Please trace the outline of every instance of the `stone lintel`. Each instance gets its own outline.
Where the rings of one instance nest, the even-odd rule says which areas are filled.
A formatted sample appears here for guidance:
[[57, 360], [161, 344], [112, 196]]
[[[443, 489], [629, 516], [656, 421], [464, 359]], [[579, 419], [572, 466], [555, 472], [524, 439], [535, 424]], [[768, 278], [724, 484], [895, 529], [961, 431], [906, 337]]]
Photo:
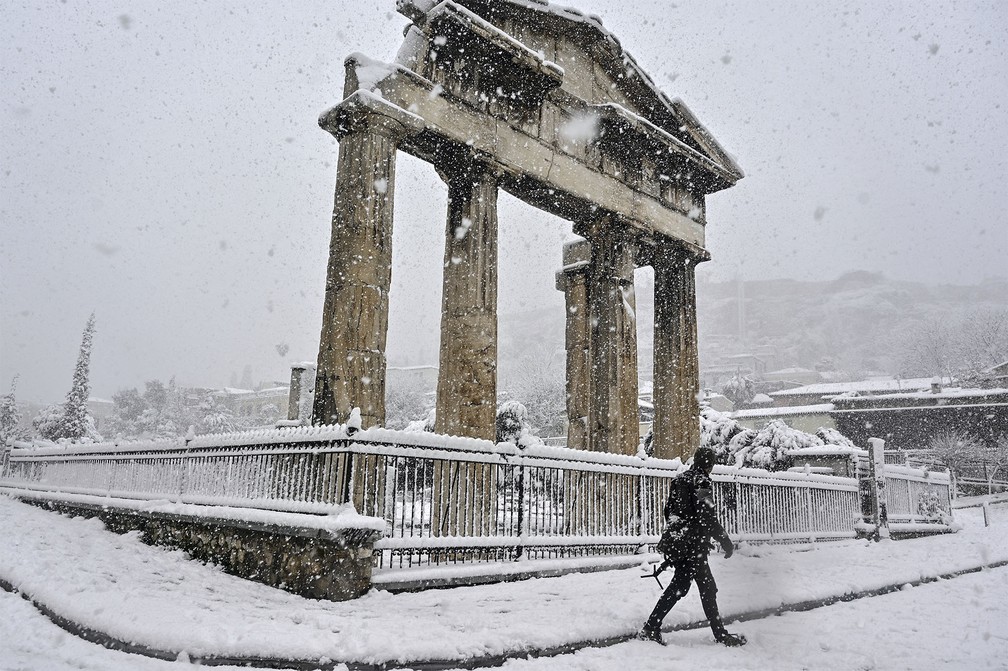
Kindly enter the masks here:
[[[386, 135], [395, 140], [418, 133], [424, 129], [425, 125], [422, 118], [366, 90], [359, 89], [349, 94], [343, 101], [322, 114], [319, 119], [319, 126], [340, 140], [351, 132], [366, 129]], [[356, 67], [350, 62], [347, 67]]]
[[[604, 142], [606, 135], [611, 135], [617, 146], [630, 148], [643, 145], [658, 162], [667, 166], [677, 160], [685, 162], [699, 171], [702, 176], [707, 176], [711, 182], [704, 191], [711, 192], [721, 190], [733, 185], [741, 176], [732, 172], [645, 118], [638, 115], [616, 103], [592, 104], [591, 108], [599, 115], [606, 133], [601, 137]], [[627, 135], [632, 136], [633, 141], [628, 140]]]
[[705, 240], [704, 225], [669, 207], [653, 196], [636, 190], [622, 181], [593, 169], [580, 160], [522, 131], [503, 120], [490, 117], [439, 93], [434, 83], [404, 68], [390, 66], [391, 72], [382, 82], [383, 101], [400, 110], [414, 112], [425, 124], [423, 131], [403, 139], [400, 149], [437, 164], [436, 150], [444, 146], [461, 146], [493, 158], [503, 166], [502, 188], [522, 199], [548, 211], [572, 218], [570, 209], [589, 213], [601, 206], [641, 232], [674, 238], [702, 248]]

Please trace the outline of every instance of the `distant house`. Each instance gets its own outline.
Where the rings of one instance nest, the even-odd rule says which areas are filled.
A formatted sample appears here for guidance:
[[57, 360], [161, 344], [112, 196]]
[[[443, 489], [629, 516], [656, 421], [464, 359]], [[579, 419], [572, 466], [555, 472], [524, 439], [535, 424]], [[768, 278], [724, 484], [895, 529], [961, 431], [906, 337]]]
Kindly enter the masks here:
[[777, 419], [783, 420], [791, 428], [813, 434], [819, 427], [832, 428], [837, 428], [830, 414], [834, 407], [832, 403], [823, 403], [807, 406], [773, 407], [754, 408], [739, 410], [729, 415], [739, 423], [746, 428], [759, 429], [769, 421]]
[[87, 406], [88, 410], [95, 421], [96, 429], [101, 430], [102, 426], [103, 420], [112, 414], [114, 407], [113, 401], [94, 397], [87, 398]]
[[857, 445], [866, 445], [869, 437], [883, 438], [890, 449], [923, 449], [932, 437], [946, 431], [968, 434], [983, 441], [992, 441], [999, 436], [1008, 434], [1008, 389], [944, 388], [936, 384], [934, 390], [864, 396], [838, 396], [833, 398], [834, 409], [831, 413], [837, 429]]
[[212, 396], [229, 408], [237, 415], [258, 417], [266, 411], [270, 417], [277, 416], [285, 416], [288, 403], [289, 391], [289, 385], [278, 385], [258, 390], [239, 389], [227, 387], [218, 391], [211, 392]]
[[386, 372], [386, 388], [404, 388], [415, 389], [424, 393], [436, 391], [438, 382], [438, 366], [428, 365], [400, 367], [388, 366]]
[[806, 385], [818, 383], [823, 381], [823, 377], [821, 373], [812, 369], [797, 367], [790, 367], [766, 372], [763, 376], [763, 380], [769, 382], [784, 382], [795, 383], [799, 385]]
[[[909, 379], [889, 378], [871, 378], [866, 380], [850, 382], [836, 382], [811, 384], [770, 393], [776, 407], [813, 405], [828, 402], [834, 397], [842, 395], [855, 395], [864, 396], [930, 390], [934, 377]], [[946, 385], [950, 383], [950, 378], [941, 378], [941, 384]]]

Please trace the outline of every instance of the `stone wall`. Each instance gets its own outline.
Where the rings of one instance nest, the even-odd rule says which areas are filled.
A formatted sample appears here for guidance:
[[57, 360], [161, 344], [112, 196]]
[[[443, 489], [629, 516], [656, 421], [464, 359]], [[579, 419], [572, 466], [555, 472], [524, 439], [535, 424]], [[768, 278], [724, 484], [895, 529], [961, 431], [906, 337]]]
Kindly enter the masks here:
[[29, 501], [63, 513], [100, 518], [111, 532], [122, 533], [137, 530], [145, 543], [184, 550], [195, 560], [214, 563], [230, 574], [282, 589], [309, 598], [343, 601], [359, 597], [370, 589], [373, 558], [373, 545], [379, 534], [370, 530], [345, 530], [332, 537], [315, 529], [259, 525], [246, 522], [99, 507], [91, 505]]

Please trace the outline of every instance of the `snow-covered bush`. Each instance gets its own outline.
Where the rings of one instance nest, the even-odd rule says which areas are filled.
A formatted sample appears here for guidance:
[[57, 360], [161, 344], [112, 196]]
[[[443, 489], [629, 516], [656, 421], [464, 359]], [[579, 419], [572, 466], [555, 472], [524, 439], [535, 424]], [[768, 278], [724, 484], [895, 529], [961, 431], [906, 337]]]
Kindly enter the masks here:
[[497, 410], [495, 423], [496, 433], [496, 442], [512, 442], [517, 443], [524, 426], [528, 424], [527, 415], [527, 410], [523, 404], [517, 401], [509, 400], [501, 404]]
[[785, 470], [791, 466], [792, 461], [788, 454], [789, 450], [823, 446], [823, 441], [816, 436], [790, 427], [783, 420], [771, 420], [758, 431], [747, 446], [741, 448], [734, 454], [735, 464], [772, 471]]
[[41, 439], [57, 442], [67, 441], [78, 442], [100, 442], [103, 438], [96, 429], [93, 417], [89, 413], [85, 415], [82, 426], [75, 422], [71, 431], [64, 404], [51, 404], [40, 411], [32, 421], [33, 426]]
[[727, 415], [709, 407], [702, 407], [700, 411], [700, 446], [709, 447], [715, 452], [717, 463], [726, 464], [731, 462], [731, 455], [730, 444], [735, 437], [745, 431], [744, 427]]
[[718, 463], [773, 470], [785, 470], [793, 464], [788, 452], [793, 449], [834, 445], [851, 448], [856, 446], [836, 429], [821, 427], [813, 435], [793, 428], [781, 420], [771, 420], [758, 430], [746, 428], [724, 413], [706, 407], [701, 409], [700, 418], [701, 431], [700, 445], [710, 447], [717, 454]]
[[528, 420], [528, 412], [524, 405], [518, 401], [511, 400], [503, 402], [498, 408], [495, 423], [496, 433], [496, 443], [511, 442], [523, 448], [542, 443], [541, 439], [535, 435]]
[[833, 428], [825, 427], [821, 427], [816, 430], [815, 435], [826, 445], [832, 445], [852, 448], [856, 447], [852, 441], [837, 430]]
[[436, 419], [436, 409], [430, 409], [423, 418], [417, 419], [409, 422], [403, 430], [407, 432], [417, 433], [422, 432], [434, 432]]

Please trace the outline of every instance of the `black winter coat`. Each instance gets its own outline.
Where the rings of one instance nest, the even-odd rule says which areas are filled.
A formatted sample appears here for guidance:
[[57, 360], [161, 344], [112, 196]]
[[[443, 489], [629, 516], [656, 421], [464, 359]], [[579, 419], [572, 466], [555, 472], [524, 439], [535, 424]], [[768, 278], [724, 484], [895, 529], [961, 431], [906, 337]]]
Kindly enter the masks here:
[[713, 485], [709, 476], [702, 470], [692, 468], [674, 478], [672, 490], [663, 510], [667, 526], [657, 549], [673, 562], [681, 561], [693, 557], [705, 556], [709, 553], [712, 538], [723, 544], [728, 540], [728, 535], [717, 518], [712, 495]]

